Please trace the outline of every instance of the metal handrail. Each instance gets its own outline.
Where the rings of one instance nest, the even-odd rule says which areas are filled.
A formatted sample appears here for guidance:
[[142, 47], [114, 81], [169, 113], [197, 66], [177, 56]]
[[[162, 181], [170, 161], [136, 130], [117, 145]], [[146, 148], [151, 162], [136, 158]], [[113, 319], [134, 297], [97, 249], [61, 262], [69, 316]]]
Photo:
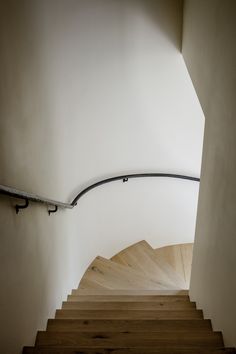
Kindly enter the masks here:
[[48, 206], [52, 206], [55, 208], [48, 210], [49, 215], [55, 212], [59, 209], [57, 208], [71, 209], [76, 206], [80, 198], [91, 190], [104, 184], [110, 183], [116, 181], [121, 180], [126, 183], [128, 180], [133, 178], [160, 177], [180, 179], [193, 181], [200, 182], [200, 178], [189, 176], [176, 174], [166, 173], [134, 173], [130, 174], [116, 176], [107, 178], [96, 182], [88, 186], [78, 193], [71, 203], [65, 203], [42, 197], [6, 186], [0, 184], [0, 194], [9, 196], [17, 199], [21, 199], [25, 201], [25, 204], [21, 205], [15, 205], [16, 211], [18, 213], [20, 209], [23, 209], [28, 207], [30, 201], [45, 204]]

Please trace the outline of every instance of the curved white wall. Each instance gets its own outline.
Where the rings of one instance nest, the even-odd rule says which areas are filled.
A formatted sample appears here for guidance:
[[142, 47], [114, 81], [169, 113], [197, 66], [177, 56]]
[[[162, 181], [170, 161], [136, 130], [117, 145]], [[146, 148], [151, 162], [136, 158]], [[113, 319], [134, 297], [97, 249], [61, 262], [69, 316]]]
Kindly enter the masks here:
[[[195, 175], [200, 175], [201, 154], [204, 119], [180, 52], [182, 7], [179, 1], [165, 1], [66, 0], [12, 1], [2, 5], [0, 44], [3, 55], [0, 71], [1, 77], [0, 97], [1, 101], [0, 144], [1, 183], [60, 200], [71, 200], [77, 192], [88, 183], [107, 176], [124, 173], [156, 171]], [[78, 284], [79, 278], [92, 258], [99, 253], [108, 257], [129, 244], [145, 238], [155, 247], [167, 244], [193, 241], [198, 188], [194, 182], [171, 180], [149, 180], [145, 179], [113, 184], [102, 187], [85, 196], [77, 208], [72, 211], [63, 211], [49, 218], [42, 207], [36, 205], [17, 216], [11, 207], [14, 203], [5, 199], [0, 200], [2, 224], [1, 249], [4, 262], [2, 277], [6, 290], [2, 303], [6, 303], [16, 292], [22, 306], [3, 312], [3, 317], [12, 319], [3, 328], [5, 353], [11, 353], [23, 344], [32, 341], [37, 328], [44, 326], [46, 318], [51, 315], [67, 292]], [[29, 297], [33, 299], [34, 306], [29, 305]], [[26, 312], [28, 317], [21, 323]]]

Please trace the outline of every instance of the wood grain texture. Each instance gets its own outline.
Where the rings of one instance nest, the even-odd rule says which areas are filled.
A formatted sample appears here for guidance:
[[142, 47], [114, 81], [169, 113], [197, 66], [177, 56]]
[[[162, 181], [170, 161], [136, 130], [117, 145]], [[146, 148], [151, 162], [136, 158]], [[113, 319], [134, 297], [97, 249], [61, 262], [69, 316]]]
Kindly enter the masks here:
[[166, 289], [158, 290], [134, 289], [104, 289], [106, 288], [100, 289], [83, 289], [79, 288], [77, 289], [73, 289], [72, 291], [72, 295], [79, 295], [80, 297], [90, 295], [107, 295], [111, 296], [124, 295], [141, 296], [148, 295], [153, 295], [157, 296], [162, 295], [172, 296], [173, 295], [184, 296], [189, 295], [189, 291], [187, 290], [183, 290], [179, 289], [175, 290]]
[[89, 347], [85, 348], [80, 346], [67, 347], [49, 346], [51, 347], [46, 346], [42, 347], [25, 347], [23, 353], [24, 354], [236, 354], [235, 348], [221, 348], [209, 347], [205, 348], [193, 347], [189, 348], [167, 347], [169, 346], [150, 348], [152, 347], [130, 348], [97, 348]]
[[[79, 287], [80, 289], [84, 289], [102, 287], [109, 289], [141, 289], [145, 290], [150, 289], [150, 290], [154, 289], [159, 290], [167, 288], [167, 286], [157, 279], [155, 280], [149, 278], [143, 274], [139, 273], [133, 269], [129, 268], [125, 266], [99, 256], [91, 263], [80, 282]], [[172, 284], [174, 285], [168, 285], [168, 289], [177, 289], [179, 286]]]
[[115, 319], [113, 318], [120, 319], [152, 319], [156, 320], [161, 319], [202, 319], [203, 315], [201, 310], [193, 310], [167, 311], [163, 310], [159, 311], [148, 310], [144, 311], [138, 310], [81, 310], [63, 309], [58, 311], [57, 309], [55, 318], [76, 319]]
[[208, 320], [141, 320], [120, 320], [114, 319], [108, 320], [94, 319], [90, 320], [66, 319], [49, 319], [47, 326], [47, 331], [61, 331], [66, 332], [70, 331], [93, 332], [98, 331], [117, 332], [127, 331], [142, 332], [150, 332], [148, 331], [157, 332], [155, 331], [162, 332], [177, 332], [208, 331], [212, 331], [211, 322]]
[[166, 310], [180, 310], [195, 309], [197, 305], [193, 302], [187, 301], [167, 301], [141, 302], [137, 301], [129, 302], [117, 301], [107, 302], [109, 301], [103, 302], [88, 302], [72, 301], [68, 301], [62, 303], [62, 309], [67, 309], [90, 310], [150, 310], [154, 311], [159, 310], [157, 311]]
[[144, 240], [115, 255], [111, 261], [102, 257], [97, 257], [88, 268], [81, 281], [78, 289], [73, 289], [67, 300], [62, 305], [62, 309], [56, 311], [55, 319], [48, 319], [47, 330], [38, 332], [35, 347], [25, 347], [22, 354], [225, 354], [236, 354], [233, 348], [224, 348], [221, 332], [213, 332], [210, 320], [204, 320], [202, 311], [197, 309], [195, 303], [191, 302], [188, 295], [188, 291], [184, 288], [189, 281], [191, 266], [192, 245], [181, 245], [166, 247], [155, 252]]
[[168, 289], [175, 288], [186, 289], [186, 284], [183, 277], [180, 276], [169, 263], [165, 261], [165, 259], [156, 257], [156, 253], [152, 248], [146, 241], [143, 240], [123, 250], [111, 258], [112, 261], [130, 268], [154, 281], [158, 280], [162, 284], [164, 288]]
[[170, 296], [166, 295], [107, 295], [103, 294], [105, 295], [83, 295], [85, 296], [77, 295], [69, 295], [68, 294], [67, 301], [76, 302], [183, 302], [190, 301], [188, 295], [174, 295]]
[[187, 288], [189, 288], [191, 272], [192, 260], [193, 248], [193, 244], [191, 243], [187, 243], [189, 244], [181, 244], [168, 246], [156, 249], [155, 252], [158, 259], [161, 259], [171, 265], [172, 267], [185, 281]]
[[168, 347], [196, 347], [194, 346], [203, 347], [211, 346], [220, 347], [224, 346], [221, 333], [217, 332], [205, 333], [207, 332], [179, 332], [178, 333], [172, 332], [137, 332], [121, 332], [123, 333], [115, 332], [38, 332], [36, 340], [36, 345], [55, 345], [68, 346], [79, 345], [83, 347], [89, 346], [90, 347], [122, 347], [135, 348], [144, 346], [147, 347], [163, 346], [168, 345]]

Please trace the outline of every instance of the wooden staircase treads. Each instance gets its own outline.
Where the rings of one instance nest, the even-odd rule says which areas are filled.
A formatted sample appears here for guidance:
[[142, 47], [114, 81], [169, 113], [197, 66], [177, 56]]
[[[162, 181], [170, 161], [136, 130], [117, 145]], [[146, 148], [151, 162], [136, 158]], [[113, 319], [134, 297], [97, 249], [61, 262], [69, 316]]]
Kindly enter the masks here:
[[196, 307], [195, 302], [186, 301], [170, 302], [166, 301], [144, 302], [121, 302], [123, 301], [115, 302], [81, 302], [70, 301], [62, 303], [62, 309], [67, 309], [90, 310], [176, 310], [195, 309]]
[[203, 311], [196, 309], [196, 303], [190, 301], [187, 290], [180, 290], [188, 283], [190, 275], [192, 246], [180, 245], [171, 249], [165, 248], [155, 251], [146, 242], [142, 241], [119, 253], [110, 260], [98, 256], [88, 268], [80, 283], [79, 289], [73, 290], [67, 301], [63, 302], [62, 309], [56, 311], [55, 319], [48, 320], [47, 331], [38, 331], [35, 347], [25, 347], [22, 354], [236, 354], [235, 350], [231, 348], [224, 348], [222, 334], [218, 332], [213, 332], [210, 320], [203, 320]]
[[87, 273], [86, 272], [80, 282], [80, 287], [81, 289], [85, 289], [89, 291], [100, 290], [98, 291], [110, 290], [110, 288], [106, 287], [103, 281], [103, 284], [97, 282], [96, 279], [89, 279], [89, 277], [87, 277]]
[[157, 258], [162, 259], [170, 264], [175, 270], [178, 274], [180, 274], [185, 281], [187, 285], [188, 286], [189, 286], [190, 280], [192, 261], [193, 245], [193, 243], [189, 243], [185, 244], [180, 244], [168, 246], [156, 249], [155, 252], [157, 256]]
[[235, 348], [213, 348], [209, 347], [205, 348], [193, 348], [195, 347], [189, 348], [170, 348], [166, 346], [164, 347], [158, 347], [152, 348], [148, 347], [136, 348], [89, 348], [77, 347], [51, 347], [25, 347], [23, 353], [24, 354], [236, 354]]
[[198, 331], [196, 332], [205, 331], [211, 331], [212, 329], [210, 320], [114, 320], [85, 320], [67, 319], [48, 319], [47, 331], [61, 331], [65, 332], [74, 331], [90, 332], [101, 331], [116, 331], [120, 332], [125, 331], [148, 332], [150, 331], [154, 332], [156, 331], [160, 332], [165, 331], [174, 331], [179, 332], [183, 331], [187, 332]]
[[146, 295], [153, 296], [176, 296], [174, 295], [182, 296], [186, 296], [190, 295], [188, 290], [174, 289], [170, 290], [166, 289], [160, 290], [150, 290], [141, 289], [137, 290], [133, 289], [86, 289], [77, 288], [79, 289], [73, 289], [72, 291], [72, 295], [76, 295], [81, 297], [91, 295], [98, 295], [102, 296], [106, 295], [113, 296], [123, 295], [138, 296], [148, 296]]
[[222, 347], [223, 343], [222, 334], [219, 332], [204, 332], [179, 332], [178, 333], [172, 332], [120, 332], [122, 333], [116, 332], [38, 332], [36, 340], [36, 346], [53, 345], [71, 346], [76, 345], [92, 347], [121, 347], [136, 348], [144, 346], [145, 347], [165, 346], [172, 347], [205, 347], [209, 346]]
[[129, 295], [89, 295], [85, 296], [75, 295], [68, 295], [67, 300], [67, 301], [74, 302], [89, 302], [87, 303], [94, 302], [123, 302], [127, 303], [134, 302], [175, 302], [173, 303], [181, 302], [185, 302], [190, 301], [188, 296], [183, 296], [175, 295], [177, 296], [159, 295], [145, 295], [141, 296]]
[[[141, 274], [136, 271], [125, 266], [104, 258], [99, 256], [98, 255], [92, 263], [88, 268], [80, 282], [79, 288], [84, 289], [89, 289], [103, 286], [102, 287], [110, 289], [142, 289], [146, 290], [150, 289], [152, 290], [156, 289], [159, 290], [167, 288], [161, 281], [157, 280], [152, 280], [148, 278], [145, 274]], [[174, 289], [178, 288], [178, 286], [170, 285], [169, 288]]]
[[174, 268], [163, 259], [157, 259], [155, 252], [152, 248], [147, 242], [143, 240], [126, 248], [111, 258], [111, 260], [117, 263], [128, 267], [153, 280], [157, 280], [162, 283], [165, 288], [175, 287], [185, 289], [186, 285], [184, 278], [175, 272]]
[[64, 309], [56, 311], [56, 319], [63, 319], [63, 318], [67, 319], [71, 318], [72, 319], [129, 319], [151, 319], [155, 320], [172, 319], [203, 319], [203, 314], [201, 310], [189, 310], [169, 311], [163, 310], [159, 311], [149, 310], [143, 311], [145, 310], [87, 310]]

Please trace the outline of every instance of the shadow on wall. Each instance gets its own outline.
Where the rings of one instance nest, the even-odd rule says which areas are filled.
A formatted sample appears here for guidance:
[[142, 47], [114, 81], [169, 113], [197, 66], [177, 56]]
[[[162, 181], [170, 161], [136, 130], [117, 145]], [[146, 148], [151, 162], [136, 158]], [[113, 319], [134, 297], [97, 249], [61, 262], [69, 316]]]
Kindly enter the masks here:
[[[44, 61], [38, 41], [41, 29], [37, 19], [37, 10], [34, 5], [40, 2], [30, 0], [7, 0], [0, 3], [0, 44], [1, 56], [0, 75], [1, 79], [0, 94], [0, 183], [42, 195], [56, 197], [63, 186], [61, 174], [62, 162], [58, 149], [60, 137], [56, 121], [51, 119], [51, 103], [49, 99], [50, 95], [45, 80]], [[2, 323], [1, 327], [0, 344], [1, 351], [6, 354], [21, 353], [23, 345], [33, 344], [37, 330], [45, 328], [46, 318], [53, 315], [56, 307], [61, 304], [62, 299], [75, 284], [78, 277], [76, 251], [73, 228], [70, 218], [70, 214], [65, 212], [49, 217], [46, 208], [39, 205], [33, 205], [16, 216], [14, 206], [17, 201], [0, 196], [0, 254], [1, 264], [0, 279], [3, 289], [0, 295]]]
[[183, 6], [183, 0], [164, 0], [166, 1], [158, 0], [154, 1], [152, 0], [148, 0], [144, 1], [140, 0], [136, 1], [134, 0], [135, 5], [141, 9], [139, 10], [146, 14], [151, 19], [154, 24], [159, 27], [171, 43], [175, 46], [177, 50], [181, 51], [182, 43], [182, 28]]
[[46, 328], [46, 318], [54, 316], [55, 308], [60, 306], [61, 302], [75, 282], [73, 271], [77, 265], [74, 260], [76, 256], [73, 252], [74, 243], [73, 232], [69, 232], [70, 214], [61, 213], [52, 217], [48, 217], [45, 209], [38, 205], [33, 205], [16, 216], [14, 207], [15, 199], [0, 198], [0, 223], [1, 227], [0, 248], [1, 269], [0, 278], [2, 289], [0, 296], [1, 310], [0, 343], [1, 351], [6, 354], [21, 353], [23, 345], [31, 345], [34, 341], [37, 330]]
[[[66, 126], [57, 121], [55, 102], [53, 102], [54, 94], [48, 84], [47, 77], [47, 63], [45, 63], [45, 50], [42, 32], [44, 24], [43, 20], [39, 18], [47, 9], [61, 15], [66, 14], [62, 27], [65, 33], [70, 26], [70, 18], [80, 12], [107, 6], [114, 7], [116, 12], [120, 9], [121, 13], [129, 12], [146, 14], [152, 21], [154, 25], [159, 27], [173, 45], [180, 51], [181, 39], [180, 26], [182, 7], [182, 0], [149, 0], [145, 1], [139, 0], [125, 2], [113, 0], [62, 1], [54, 0], [48, 1], [13, 0], [1, 2], [1, 31], [0, 35], [1, 55], [1, 62], [0, 73], [1, 77], [0, 98], [0, 113], [1, 117], [0, 124], [0, 155], [1, 177], [0, 183], [11, 185], [17, 188], [54, 198], [59, 199], [61, 194], [69, 197], [70, 185], [65, 186], [65, 155], [63, 156], [61, 136], [63, 136]], [[86, 177], [86, 181], [78, 181], [74, 188], [78, 190], [85, 183], [89, 182]], [[52, 28], [58, 25], [56, 16], [51, 15]], [[110, 173], [109, 168], [102, 173], [106, 175]], [[65, 99], [65, 105], [70, 105], [69, 101]], [[95, 175], [91, 178], [99, 178], [103, 177]], [[142, 36], [142, 25], [141, 30], [138, 35]], [[148, 34], [143, 40], [147, 40]], [[60, 192], [64, 186], [64, 192]], [[68, 92], [72, 89], [68, 87]]]
[[31, 192], [48, 195], [59, 190], [60, 166], [59, 161], [60, 157], [57, 150], [59, 137], [57, 135], [56, 122], [50, 119], [51, 113], [51, 104], [49, 100], [50, 95], [45, 80], [45, 69], [42, 55], [38, 40], [40, 29], [37, 22], [37, 14], [36, 1], [22, 0], [1, 1], [0, 23], [1, 28], [0, 35], [1, 56], [0, 77], [1, 75], [0, 98], [0, 162], [1, 170], [0, 183], [8, 185]]

